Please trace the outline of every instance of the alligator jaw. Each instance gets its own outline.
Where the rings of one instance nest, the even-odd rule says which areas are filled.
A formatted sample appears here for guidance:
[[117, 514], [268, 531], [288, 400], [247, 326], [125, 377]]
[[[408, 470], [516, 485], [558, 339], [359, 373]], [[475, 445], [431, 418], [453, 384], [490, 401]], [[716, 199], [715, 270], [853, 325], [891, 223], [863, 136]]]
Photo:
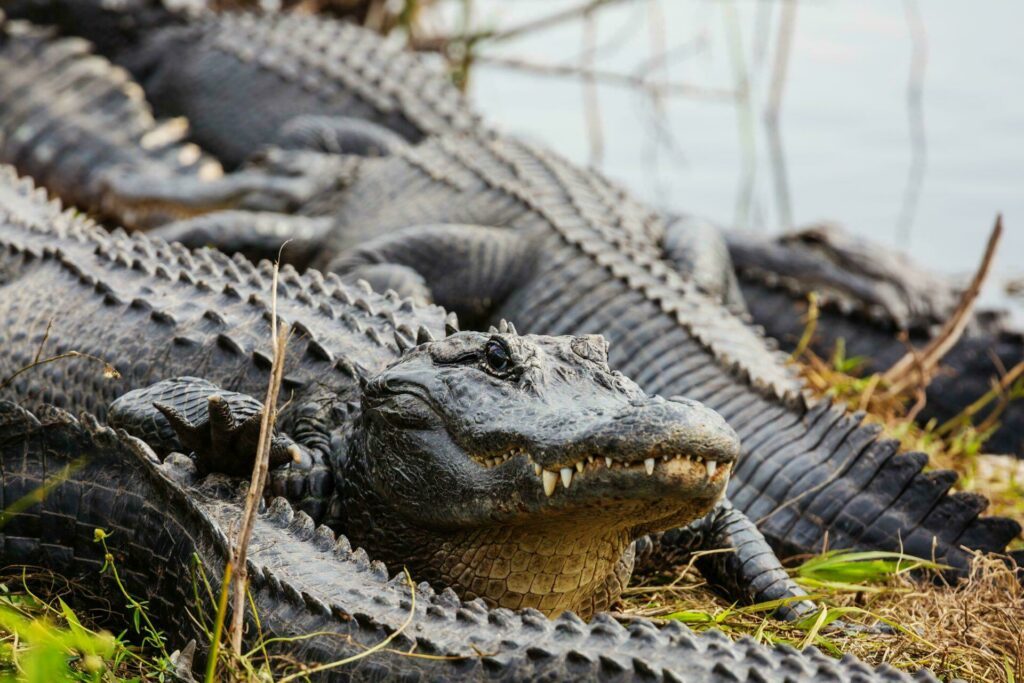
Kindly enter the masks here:
[[490, 457], [474, 458], [484, 469], [495, 469], [524, 456], [529, 465], [539, 480], [546, 496], [554, 496], [560, 481], [564, 489], [569, 489], [573, 483], [602, 471], [618, 471], [622, 473], [638, 474], [643, 471], [647, 476], [682, 476], [699, 481], [701, 477], [708, 483], [724, 487], [727, 483], [732, 463], [719, 461], [694, 454], [681, 453], [647, 457], [641, 460], [629, 461], [618, 461], [606, 456], [587, 456], [571, 464], [548, 470], [534, 460], [532, 454], [521, 448], [514, 448], [503, 454]]

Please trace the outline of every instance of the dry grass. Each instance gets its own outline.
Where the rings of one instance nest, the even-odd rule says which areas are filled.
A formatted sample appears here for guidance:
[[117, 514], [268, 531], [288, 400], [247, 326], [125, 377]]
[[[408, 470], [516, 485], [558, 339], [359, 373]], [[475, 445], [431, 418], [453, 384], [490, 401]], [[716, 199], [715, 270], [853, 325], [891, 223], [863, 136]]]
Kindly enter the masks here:
[[[622, 608], [626, 615], [682, 620], [698, 631], [716, 627], [737, 638], [746, 634], [767, 642], [785, 642], [798, 647], [813, 644], [833, 654], [849, 653], [875, 664], [885, 663], [909, 671], [927, 667], [941, 678], [1013, 683], [1024, 680], [1024, 586], [1001, 556], [976, 556], [969, 576], [953, 585], [906, 572], [906, 562], [874, 562], [856, 569], [857, 556], [813, 558], [792, 570], [794, 576], [831, 614], [851, 623], [888, 623], [895, 630], [892, 634], [831, 632], [814, 634], [812, 623], [786, 625], [770, 619], [761, 606], [739, 607], [728, 603], [709, 590], [699, 575], [682, 567], [676, 574], [653, 577], [628, 588]], [[841, 344], [828, 362], [808, 350], [816, 322], [816, 306], [812, 296], [805, 333], [793, 359], [811, 390], [867, 413], [867, 421], [882, 424], [887, 435], [900, 441], [905, 449], [926, 452], [930, 468], [955, 470], [961, 477], [956, 490], [980, 492], [991, 500], [989, 513], [1024, 520], [1024, 460], [984, 453], [985, 441], [999, 425], [998, 418], [1009, 402], [1024, 398], [1024, 362], [1007, 371], [986, 394], [949, 422], [920, 425], [913, 419], [920, 409], [930, 372], [921, 372], [917, 382], [900, 381], [898, 388], [884, 372], [861, 377], [862, 359], [848, 358]], [[814, 567], [833, 564], [823, 574]], [[1024, 545], [1019, 538], [1011, 547]]]
[[[993, 385], [991, 390], [957, 416], [944, 423], [932, 421], [922, 425], [913, 420], [921, 405], [922, 387], [910, 387], [898, 394], [890, 393], [882, 373], [861, 377], [857, 372], [862, 360], [846, 358], [841, 345], [828, 363], [807, 350], [801, 354], [800, 371], [809, 386], [819, 394], [843, 402], [853, 410], [864, 410], [867, 414], [866, 421], [882, 424], [887, 435], [900, 441], [904, 449], [925, 452], [929, 457], [929, 467], [936, 469], [952, 469], [960, 475], [957, 490], [979, 492], [991, 500], [989, 513], [1008, 516], [1024, 521], [1024, 461], [1010, 457], [985, 453], [985, 442], [999, 426], [999, 417], [1010, 402], [1024, 398], [1024, 361], [1008, 371]], [[984, 419], [975, 421], [981, 411], [986, 411]]]
[[809, 643], [831, 654], [850, 653], [874, 664], [886, 663], [910, 672], [927, 666], [941, 679], [960, 678], [973, 681], [1024, 681], [1024, 589], [1009, 567], [998, 558], [977, 556], [970, 577], [953, 586], [921, 580], [904, 571], [881, 572], [859, 585], [832, 585], [827, 587], [796, 572], [796, 576], [830, 611], [848, 622], [871, 624], [877, 619], [891, 624], [894, 634], [838, 632], [811, 633], [807, 623], [801, 629], [766, 617], [764, 611], [736, 607], [722, 600], [704, 585], [698, 573], [686, 573], [679, 577], [658, 576], [630, 588], [623, 605], [625, 614], [683, 621], [696, 630], [719, 629], [736, 638], [746, 634], [765, 642], [785, 642], [799, 648]]

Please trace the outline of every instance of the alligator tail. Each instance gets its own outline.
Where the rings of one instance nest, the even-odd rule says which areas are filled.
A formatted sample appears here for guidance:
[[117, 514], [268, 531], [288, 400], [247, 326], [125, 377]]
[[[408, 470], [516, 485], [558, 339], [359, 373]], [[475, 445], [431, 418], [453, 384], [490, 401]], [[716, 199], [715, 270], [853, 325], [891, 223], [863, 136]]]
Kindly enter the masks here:
[[917, 452], [899, 452], [898, 442], [880, 437], [881, 428], [874, 424], [862, 424], [863, 414], [848, 414], [825, 400], [807, 409], [797, 421], [788, 425], [776, 423], [778, 433], [763, 441], [752, 433], [743, 481], [730, 492], [734, 503], [746, 511], [781, 554], [800, 554], [832, 548], [852, 548], [900, 551], [949, 565], [958, 575], [967, 572], [973, 551], [1004, 552], [1008, 544], [1021, 533], [1021, 525], [1010, 518], [981, 516], [989, 502], [979, 494], [952, 491], [958, 475], [948, 470], [925, 470], [927, 455]]

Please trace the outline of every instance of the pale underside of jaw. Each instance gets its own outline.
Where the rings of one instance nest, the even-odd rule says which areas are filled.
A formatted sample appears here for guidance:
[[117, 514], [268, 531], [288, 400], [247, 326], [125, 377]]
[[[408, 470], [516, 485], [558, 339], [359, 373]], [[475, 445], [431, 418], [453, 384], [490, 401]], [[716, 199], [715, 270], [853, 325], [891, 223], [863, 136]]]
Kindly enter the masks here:
[[550, 470], [535, 462], [531, 454], [524, 449], [516, 448], [498, 456], [486, 458], [478, 462], [488, 469], [496, 467], [517, 456], [524, 455], [532, 465], [535, 474], [540, 478], [545, 495], [549, 497], [554, 494], [560, 481], [565, 489], [569, 489], [576, 474], [581, 474], [588, 469], [615, 469], [643, 471], [649, 476], [653, 475], [658, 465], [671, 463], [675, 464], [687, 461], [703, 466], [705, 478], [710, 481], [718, 473], [731, 467], [728, 463], [723, 465], [713, 460], [705, 459], [699, 456], [682, 453], [647, 458], [641, 461], [627, 462], [616, 461], [610, 457], [588, 456], [579, 460], [572, 466], [563, 467], [558, 470]]

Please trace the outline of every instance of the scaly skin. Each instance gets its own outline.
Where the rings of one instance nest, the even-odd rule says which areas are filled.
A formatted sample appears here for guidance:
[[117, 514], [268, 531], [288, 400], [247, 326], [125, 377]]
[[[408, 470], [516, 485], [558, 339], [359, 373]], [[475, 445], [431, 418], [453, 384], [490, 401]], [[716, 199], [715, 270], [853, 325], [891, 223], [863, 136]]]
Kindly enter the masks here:
[[[978, 517], [986, 504], [982, 497], [947, 493], [955, 478], [951, 473], [923, 473], [923, 454], [898, 454], [895, 442], [878, 439], [878, 430], [824, 402], [806, 406], [799, 383], [755, 330], [697, 289], [696, 282], [680, 278], [664, 259], [671, 226], [594, 173], [580, 171], [557, 157], [487, 133], [438, 137], [411, 150], [393, 149], [392, 158], [352, 163], [343, 157], [323, 162], [298, 203], [302, 215], [332, 220], [321, 250], [321, 264], [338, 255], [335, 265], [347, 269], [397, 263], [405, 269], [404, 283], [478, 320], [509, 319], [534, 332], [599, 331], [612, 341], [612, 361], [652, 393], [690, 395], [718, 409], [742, 436], [745, 454], [733, 476], [730, 492], [734, 505], [752, 517], [782, 554], [814, 552], [828, 546], [898, 549], [925, 556], [935, 555], [957, 568], [967, 566], [961, 547], [1000, 551], [1019, 531], [1019, 525], [1007, 519]], [[432, 232], [403, 234], [388, 242], [389, 231], [430, 223], [472, 223], [503, 228], [471, 240], [431, 239]], [[222, 234], [195, 223], [165, 234], [206, 242]], [[283, 152], [268, 161], [301, 172], [309, 154]], [[264, 209], [267, 196], [253, 191], [241, 204]], [[344, 188], [322, 170], [336, 162]], [[153, 199], [158, 191], [141, 178], [140, 195]], [[232, 216], [228, 226], [250, 226], [249, 216]], [[173, 201], [186, 200], [190, 193], [170, 191]], [[403, 201], [394, 201], [399, 187]]]
[[[7, 7], [8, 14], [59, 25], [62, 29], [93, 41], [99, 51], [135, 74], [154, 107], [197, 123], [192, 128], [193, 140], [219, 158], [228, 167], [236, 167], [260, 147], [278, 139], [283, 131], [306, 115], [375, 123], [385, 144], [390, 136], [416, 142], [426, 134], [444, 131], [471, 131], [479, 125], [478, 117], [436, 69], [369, 30], [347, 23], [299, 14], [215, 13], [166, 9], [160, 0], [132, 0], [128, 6], [102, 7], [88, 0], [16, 0]], [[252, 106], [272, 96], [274, 107]], [[301, 124], [290, 132], [301, 137]], [[340, 141], [351, 141], [345, 128]]]
[[[808, 293], [819, 292], [819, 320], [811, 348], [822, 357], [830, 357], [841, 338], [848, 357], [864, 356], [866, 371], [884, 371], [907, 352], [899, 333], [906, 332], [912, 345], [922, 348], [953, 313], [960, 294], [955, 284], [897, 258], [864, 260], [867, 255], [884, 253], [884, 247], [854, 239], [832, 226], [810, 228], [776, 238], [742, 234], [729, 234], [729, 247], [746, 304], [755, 321], [789, 350], [795, 346], [804, 331]], [[950, 420], [991, 389], [991, 381], [1024, 358], [1024, 332], [1014, 328], [999, 311], [976, 311], [963, 337], [942, 360], [942, 369], [927, 387], [927, 404], [919, 416], [921, 422]], [[985, 449], [1024, 456], [1024, 403], [1011, 401], [999, 419], [1002, 426], [987, 440]]]
[[[729, 495], [734, 505], [756, 521], [780, 554], [811, 553], [827, 546], [900, 550], [926, 557], [934, 555], [959, 570], [967, 567], [970, 557], [960, 547], [999, 551], [1021, 531], [1012, 519], [979, 517], [987, 504], [981, 496], [948, 492], [957, 478], [950, 472], [922, 472], [927, 458], [921, 453], [900, 454], [896, 442], [879, 439], [879, 429], [823, 401], [806, 403], [799, 382], [758, 332], [663, 261], [660, 249], [668, 227], [655, 215], [591, 172], [580, 170], [553, 155], [498, 136], [437, 137], [383, 159], [363, 159], [343, 190], [328, 180], [299, 207], [304, 218], [328, 217], [334, 224], [319, 243], [317, 266], [371, 278], [372, 269], [390, 265], [412, 272], [410, 293], [418, 290], [477, 325], [504, 318], [539, 334], [597, 331], [611, 341], [610, 361], [651, 393], [687, 396], [706, 403], [722, 414], [741, 437], [744, 452], [731, 481]], [[217, 215], [161, 231], [168, 238], [203, 234], [203, 221], [218, 222]], [[402, 188], [404, 201], [394, 201], [395, 188]]]
[[[272, 489], [357, 537], [378, 558], [406, 562], [419, 575], [498, 604], [537, 605], [552, 614], [571, 607], [587, 615], [610, 604], [627, 579], [632, 556], [629, 542], [642, 534], [683, 524], [706, 511], [720, 495], [736, 450], [735, 437], [718, 416], [692, 401], [647, 398], [633, 383], [607, 368], [604, 341], [591, 337], [549, 339], [517, 335], [509, 325], [492, 334], [456, 333], [442, 310], [353, 289], [313, 272], [301, 277], [285, 269], [277, 308], [294, 332], [284, 373], [279, 452], [301, 455], [304, 465], [275, 469]], [[244, 433], [255, 412], [240, 404], [240, 394], [262, 395], [269, 367], [268, 270], [209, 250], [192, 252], [138, 235], [110, 234], [47, 203], [27, 183], [7, 174], [0, 185], [0, 242], [5, 249], [1, 375], [13, 377], [4, 390], [8, 396], [88, 410], [121, 422], [161, 448], [172, 425], [182, 441], [198, 451], [201, 468], [228, 450], [243, 464], [249, 462]], [[744, 586], [742, 594], [759, 599], [800, 595], [747, 520], [727, 506], [719, 506], [666, 549], [681, 553], [689, 537], [717, 547], [742, 539], [743, 545], [708, 569], [716, 583]], [[83, 353], [115, 363], [123, 377], [109, 381], [93, 358], [65, 358], [14, 374], [32, 363], [45, 337], [45, 354]], [[153, 404], [167, 405], [172, 424], [161, 423]], [[508, 358], [508, 369], [493, 361], [495, 344]], [[170, 379], [195, 372], [208, 380]], [[797, 602], [790, 616], [814, 607]], [[552, 556], [566, 558], [559, 570]]]
[[[53, 32], [15, 21], [5, 21], [0, 27], [0, 162], [10, 164], [52, 192], [96, 216], [130, 226], [140, 225], [141, 207], [124, 210], [118, 205], [116, 189], [109, 184], [112, 170], [131, 175], [142, 174], [157, 179], [182, 175], [209, 179], [222, 175], [220, 164], [202, 153], [195, 145], [184, 142], [188, 128], [181, 119], [160, 124], [154, 119], [141, 91], [124, 70], [93, 54], [85, 41], [77, 38], [54, 40]], [[145, 216], [151, 222], [161, 222], [189, 215], [177, 213]]]
[[[595, 680], [599, 681], [682, 680], [698, 683], [729, 680], [742, 681], [904, 682], [937, 680], [925, 670], [911, 676], [884, 666], [874, 669], [850, 656], [835, 661], [810, 647], [801, 653], [789, 647], [769, 648], [745, 638], [734, 643], [715, 630], [698, 636], [677, 622], [660, 628], [641, 618], [624, 626], [603, 614], [587, 625], [569, 612], [552, 622], [533, 610], [489, 609], [481, 600], [463, 601], [448, 590], [436, 594], [426, 583], [415, 588], [415, 605], [404, 574], [367, 558], [367, 553], [277, 498], [256, 520], [249, 555], [249, 588], [264, 636], [283, 638], [268, 645], [269, 652], [313, 665], [355, 656], [393, 636], [385, 648], [315, 676], [315, 680]], [[11, 403], [0, 403], [0, 492], [4, 501], [16, 500], [46, 484], [50, 487], [43, 502], [13, 516], [0, 531], [5, 563], [41, 565], [94, 586], [106, 612], [125, 603], [109, 574], [100, 575], [104, 550], [93, 538], [95, 528], [104, 529], [127, 592], [148, 605], [148, 613], [167, 638], [170, 651], [184, 646], [190, 639], [206, 642], [189, 615], [213, 615], [216, 607], [208, 602], [195, 603], [193, 558], [197, 556], [216, 596], [228, 553], [229, 536], [240, 514], [239, 502], [224, 493], [233, 489], [208, 480], [193, 485], [180, 455], [161, 465], [143, 442], [99, 425], [87, 415], [81, 423], [59, 409], [43, 407], [34, 415]], [[73, 462], [78, 465], [57, 481], [52, 477]], [[256, 629], [252, 623], [245, 631], [247, 648]], [[409, 657], [409, 651], [438, 657]]]

